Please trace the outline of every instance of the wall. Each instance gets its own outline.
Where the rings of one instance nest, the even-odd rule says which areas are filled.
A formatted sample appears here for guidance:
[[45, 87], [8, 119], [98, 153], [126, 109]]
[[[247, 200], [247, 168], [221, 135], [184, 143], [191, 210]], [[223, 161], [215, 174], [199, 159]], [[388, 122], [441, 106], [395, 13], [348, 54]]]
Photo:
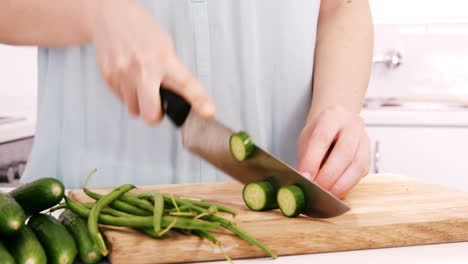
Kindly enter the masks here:
[[[468, 1], [462, 0], [370, 0], [371, 7], [376, 25], [376, 36], [375, 55], [381, 55], [391, 49], [397, 49], [403, 53], [403, 63], [401, 68], [390, 72], [379, 66], [374, 68], [368, 95], [370, 97], [419, 97], [442, 98], [468, 98], [468, 76], [467, 72], [468, 66], [468, 43]], [[0, 45], [0, 116], [15, 109], [27, 107], [34, 104], [37, 87], [36, 49], [32, 47], [16, 47]]]

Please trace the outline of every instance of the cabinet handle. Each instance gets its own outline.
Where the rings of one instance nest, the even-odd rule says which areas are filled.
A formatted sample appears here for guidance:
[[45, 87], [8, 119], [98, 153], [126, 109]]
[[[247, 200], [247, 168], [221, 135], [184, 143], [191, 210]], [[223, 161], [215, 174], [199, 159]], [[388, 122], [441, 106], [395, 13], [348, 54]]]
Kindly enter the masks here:
[[373, 59], [373, 63], [376, 64], [381, 64], [385, 65], [388, 69], [394, 69], [399, 67], [402, 63], [403, 57], [401, 53], [399, 51], [395, 50], [389, 50], [382, 56], [374, 56]]
[[377, 139], [375, 142], [374, 151], [374, 160], [373, 164], [374, 169], [374, 173], [379, 173], [380, 171], [379, 167], [380, 155], [381, 157], [380, 150], [380, 143]]

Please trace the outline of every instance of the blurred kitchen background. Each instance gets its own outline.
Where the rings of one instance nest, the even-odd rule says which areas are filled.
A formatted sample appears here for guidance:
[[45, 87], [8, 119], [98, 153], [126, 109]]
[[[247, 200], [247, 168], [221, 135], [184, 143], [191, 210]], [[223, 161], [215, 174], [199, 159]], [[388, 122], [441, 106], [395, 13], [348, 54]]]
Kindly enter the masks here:
[[[363, 113], [372, 142], [372, 167], [371, 172], [400, 174], [462, 190], [468, 191], [468, 1], [460, 0], [439, 1], [435, 0], [371, 0], [375, 30], [374, 67]], [[34, 136], [37, 80], [36, 49], [31, 47], [15, 47], [0, 45], [0, 186], [15, 186], [24, 169]]]

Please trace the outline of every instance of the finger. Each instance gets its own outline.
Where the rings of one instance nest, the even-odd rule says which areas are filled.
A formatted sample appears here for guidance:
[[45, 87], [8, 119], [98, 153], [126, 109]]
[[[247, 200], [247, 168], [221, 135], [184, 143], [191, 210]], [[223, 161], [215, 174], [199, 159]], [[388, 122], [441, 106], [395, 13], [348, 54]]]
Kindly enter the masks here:
[[130, 69], [130, 76], [133, 84], [136, 88], [137, 104], [138, 102], [139, 111], [143, 119], [149, 124], [155, 124], [160, 122], [163, 118], [159, 94], [159, 89], [161, 82], [161, 74], [159, 68], [154, 64], [148, 61], [145, 65], [143, 61], [136, 57], [131, 60]]
[[331, 189], [332, 194], [333, 194], [339, 198], [343, 198], [360, 180], [368, 174], [370, 166], [370, 144], [366, 134], [364, 136], [359, 145], [358, 151], [356, 154], [355, 158], [351, 164], [336, 182]]
[[315, 180], [319, 185], [328, 190], [333, 186], [339, 177], [352, 162], [357, 152], [359, 143], [361, 136], [362, 127], [357, 124], [345, 128], [340, 132], [337, 140], [335, 145], [331, 151], [328, 158], [325, 162], [323, 166], [320, 170]]
[[196, 112], [201, 116], [205, 118], [211, 118], [215, 113], [216, 109], [209, 96], [207, 96], [202, 86], [194, 77], [179, 61], [174, 55], [168, 59], [167, 70], [162, 82], [163, 86], [175, 92], [186, 99], [191, 105], [195, 112]]
[[100, 69], [102, 77], [106, 84], [113, 94], [119, 98], [119, 100], [124, 101], [123, 95], [120, 88], [118, 75], [110, 69], [110, 64], [107, 62], [103, 62], [101, 63], [100, 64]]
[[128, 78], [128, 76], [122, 76], [120, 83], [121, 91], [124, 100], [127, 106], [128, 111], [131, 115], [136, 116], [140, 115], [139, 107], [137, 91], [136, 84], [133, 80]]
[[309, 139], [306, 143], [302, 143], [307, 145], [300, 158], [298, 166], [298, 171], [303, 172], [308, 172], [311, 176], [311, 180], [314, 180], [320, 168], [322, 161], [330, 146], [334, 140], [339, 130], [339, 125], [331, 119], [325, 118], [321, 118], [317, 121], [317, 125], [311, 133]]
[[137, 92], [141, 115], [144, 120], [149, 124], [156, 124], [162, 121], [163, 117], [160, 100], [159, 89], [161, 83], [160, 78], [156, 78], [154, 75], [155, 78], [144, 78], [138, 86]]

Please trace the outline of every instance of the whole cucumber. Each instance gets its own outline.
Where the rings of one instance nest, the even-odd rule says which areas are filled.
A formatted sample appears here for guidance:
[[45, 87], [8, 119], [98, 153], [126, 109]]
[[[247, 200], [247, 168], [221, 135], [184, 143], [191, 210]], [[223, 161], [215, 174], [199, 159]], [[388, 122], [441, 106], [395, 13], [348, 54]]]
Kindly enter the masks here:
[[76, 245], [72, 236], [64, 226], [56, 219], [52, 215], [38, 214], [33, 216], [29, 219], [28, 226], [34, 231], [45, 250], [49, 264], [69, 264], [73, 263], [77, 253]]
[[25, 226], [15, 235], [7, 238], [5, 243], [10, 252], [15, 259], [17, 264], [28, 264], [32, 263], [37, 264], [47, 264], [47, 259], [46, 254], [41, 244], [32, 230], [27, 226]]
[[58, 203], [63, 199], [64, 193], [64, 187], [62, 183], [58, 180], [53, 178], [42, 178], [29, 183], [28, 183], [9, 192], [9, 195], [13, 197], [21, 206], [26, 214], [27, 215], [31, 215], [42, 211], [50, 208]]
[[99, 261], [102, 257], [99, 251], [95, 246], [91, 238], [87, 225], [87, 221], [83, 218], [79, 216], [71, 211], [67, 209], [62, 212], [59, 217], [59, 220], [67, 229], [70, 232], [74, 239], [78, 249], [78, 254], [81, 260], [85, 263], [95, 263]]
[[26, 219], [25, 214], [23, 210], [19, 204], [15, 200], [15, 199], [6, 194], [0, 192], [0, 234], [7, 235], [11, 235], [17, 233], [24, 225]]
[[15, 264], [15, 261], [13, 257], [6, 248], [1, 239], [0, 242], [0, 260], [2, 264]]

